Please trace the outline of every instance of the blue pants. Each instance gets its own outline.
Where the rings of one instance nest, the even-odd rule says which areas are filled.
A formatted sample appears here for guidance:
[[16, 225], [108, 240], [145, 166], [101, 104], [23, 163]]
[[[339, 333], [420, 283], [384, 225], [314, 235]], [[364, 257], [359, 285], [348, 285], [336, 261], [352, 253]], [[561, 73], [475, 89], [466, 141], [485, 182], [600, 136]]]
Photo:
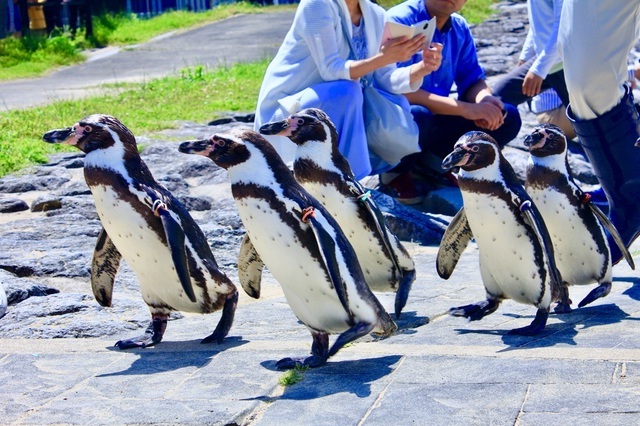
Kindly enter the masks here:
[[431, 113], [427, 108], [417, 105], [412, 105], [411, 110], [420, 132], [419, 141], [422, 152], [418, 155], [430, 153], [443, 159], [453, 151], [453, 146], [462, 135], [470, 131], [482, 131], [493, 137], [498, 143], [502, 147], [515, 138], [520, 130], [522, 122], [517, 107], [510, 104], [505, 104], [505, 110], [507, 114], [504, 120], [504, 124], [495, 131], [488, 131], [477, 126], [471, 121], [459, 116], [439, 115]]

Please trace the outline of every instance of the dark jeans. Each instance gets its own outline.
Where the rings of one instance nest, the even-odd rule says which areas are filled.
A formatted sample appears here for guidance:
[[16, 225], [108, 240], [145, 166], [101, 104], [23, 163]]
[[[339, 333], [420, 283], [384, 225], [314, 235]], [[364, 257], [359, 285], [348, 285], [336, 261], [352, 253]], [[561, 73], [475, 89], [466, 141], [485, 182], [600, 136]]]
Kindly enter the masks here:
[[[518, 105], [531, 99], [532, 97], [522, 94], [522, 86], [524, 78], [535, 60], [535, 57], [516, 68], [495, 83], [492, 91], [493, 95], [500, 98], [506, 104]], [[557, 93], [565, 106], [569, 105], [569, 97], [564, 76], [563, 69], [547, 76], [542, 82], [541, 91], [553, 88]]]
[[411, 111], [419, 129], [419, 141], [421, 152], [404, 157], [400, 164], [390, 171], [400, 173], [409, 172], [417, 166], [421, 168], [427, 167], [441, 172], [433, 162], [441, 162], [447, 155], [453, 151], [453, 147], [460, 137], [470, 131], [482, 131], [493, 137], [501, 148], [515, 138], [520, 130], [522, 122], [519, 112], [516, 106], [504, 103], [504, 107], [507, 114], [503, 125], [493, 132], [476, 126], [473, 121], [464, 118], [460, 116], [442, 115], [432, 114], [425, 106], [411, 105]]

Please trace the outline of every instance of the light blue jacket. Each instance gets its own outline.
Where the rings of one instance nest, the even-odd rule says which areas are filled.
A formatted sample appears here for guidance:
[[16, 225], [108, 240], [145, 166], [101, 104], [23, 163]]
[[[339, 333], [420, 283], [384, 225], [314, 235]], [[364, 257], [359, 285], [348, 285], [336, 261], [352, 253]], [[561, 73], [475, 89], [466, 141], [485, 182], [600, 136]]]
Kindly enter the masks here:
[[[268, 67], [260, 91], [255, 123], [256, 128], [267, 122], [283, 119], [296, 110], [297, 103], [301, 91], [321, 82], [350, 79], [350, 47], [349, 40], [352, 36], [351, 24], [345, 0], [302, 0], [299, 5], [292, 25], [275, 57]], [[379, 52], [386, 16], [384, 9], [368, 0], [359, 0], [364, 20], [369, 58]], [[409, 68], [397, 68], [394, 63], [375, 71], [372, 76], [374, 85], [392, 93], [406, 93], [413, 92], [419, 88], [421, 81], [410, 84]], [[344, 27], [349, 32], [347, 40]], [[343, 18], [347, 24], [343, 26]]]

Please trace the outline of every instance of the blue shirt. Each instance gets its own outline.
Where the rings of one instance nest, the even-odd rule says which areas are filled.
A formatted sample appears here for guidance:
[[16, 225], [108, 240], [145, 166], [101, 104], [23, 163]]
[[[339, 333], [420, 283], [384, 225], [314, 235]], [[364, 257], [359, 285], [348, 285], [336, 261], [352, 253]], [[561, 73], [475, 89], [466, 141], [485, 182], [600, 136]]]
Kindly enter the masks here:
[[[441, 31], [437, 28], [432, 41], [443, 44], [442, 61], [440, 68], [436, 71], [424, 77], [421, 88], [428, 92], [448, 97], [455, 82], [459, 96], [463, 94], [478, 81], [486, 79], [484, 71], [479, 64], [474, 41], [466, 20], [461, 15], [453, 13]], [[424, 0], [407, 0], [389, 9], [387, 15], [390, 20], [407, 25], [412, 25], [432, 18], [426, 8]], [[419, 62], [423, 59], [421, 51], [406, 62], [397, 65], [404, 66]]]

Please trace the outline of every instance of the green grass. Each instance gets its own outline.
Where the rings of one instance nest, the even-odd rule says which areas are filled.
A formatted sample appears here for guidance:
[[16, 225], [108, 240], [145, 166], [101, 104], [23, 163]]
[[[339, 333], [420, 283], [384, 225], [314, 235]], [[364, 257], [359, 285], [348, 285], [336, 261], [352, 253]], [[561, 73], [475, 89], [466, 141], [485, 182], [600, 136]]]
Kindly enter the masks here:
[[140, 19], [133, 15], [104, 15], [94, 18], [94, 36], [89, 40], [82, 29], [73, 40], [69, 34], [58, 34], [49, 38], [33, 37], [18, 39], [11, 37], [0, 40], [0, 80], [37, 77], [65, 65], [70, 65], [85, 61], [84, 50], [98, 46], [123, 46], [142, 43], [167, 32], [194, 28], [203, 24], [220, 20], [237, 14], [260, 13], [278, 10], [290, 10], [295, 7], [291, 5], [262, 7], [248, 2], [240, 2], [218, 6], [214, 9], [198, 13], [179, 11], [168, 12], [149, 19]]
[[278, 381], [280, 385], [285, 386], [290, 386], [295, 384], [299, 382], [304, 379], [303, 373], [308, 370], [308, 367], [304, 367], [296, 366], [294, 369], [288, 370], [282, 374]]
[[41, 139], [44, 132], [56, 128], [68, 127], [85, 116], [96, 113], [104, 113], [118, 117], [135, 135], [148, 134], [165, 129], [177, 127], [179, 121], [207, 122], [228, 112], [254, 112], [260, 84], [269, 60], [264, 60], [256, 63], [240, 64], [208, 70], [202, 67], [184, 69], [180, 76], [167, 77], [140, 84], [124, 84], [106, 87], [103, 95], [81, 99], [58, 101], [42, 107], [8, 111], [0, 114], [0, 168], [0, 177], [30, 165], [46, 162], [49, 154], [63, 150], [73, 149], [66, 146], [46, 144]]

